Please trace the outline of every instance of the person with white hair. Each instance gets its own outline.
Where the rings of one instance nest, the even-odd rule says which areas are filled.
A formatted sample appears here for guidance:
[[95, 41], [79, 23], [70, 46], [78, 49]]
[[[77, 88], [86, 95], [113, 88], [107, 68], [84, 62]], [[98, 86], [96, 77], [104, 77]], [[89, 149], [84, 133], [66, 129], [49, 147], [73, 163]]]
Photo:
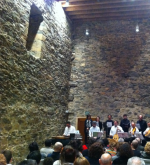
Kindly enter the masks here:
[[127, 165], [145, 165], [145, 164], [144, 160], [138, 157], [133, 157], [129, 159], [128, 160]]
[[103, 153], [105, 154], [102, 154], [101, 158], [99, 160], [99, 164], [102, 165], [112, 165], [112, 159], [110, 154], [107, 153]]

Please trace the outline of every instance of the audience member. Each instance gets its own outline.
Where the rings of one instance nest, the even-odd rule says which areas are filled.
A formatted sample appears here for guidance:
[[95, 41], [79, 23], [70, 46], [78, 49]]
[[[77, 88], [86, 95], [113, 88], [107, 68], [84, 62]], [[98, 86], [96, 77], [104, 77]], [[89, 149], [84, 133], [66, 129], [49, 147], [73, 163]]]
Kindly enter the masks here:
[[101, 158], [99, 160], [99, 164], [102, 165], [112, 165], [112, 158], [110, 154], [106, 153], [102, 154]]
[[[96, 139], [92, 137], [90, 137], [88, 141], [88, 146], [87, 144], [88, 148], [92, 145], [92, 144], [96, 142]], [[82, 151], [82, 155], [85, 157], [86, 156], [88, 156], [88, 149]]]
[[46, 139], [45, 142], [45, 147], [43, 148], [41, 148], [40, 152], [41, 154], [45, 154], [46, 156], [54, 151], [51, 147], [51, 143], [52, 143], [51, 139]]
[[37, 165], [36, 160], [28, 159], [29, 160], [24, 160], [17, 164], [20, 165]]
[[113, 165], [122, 165], [127, 164], [128, 159], [132, 157], [133, 156], [133, 152], [130, 145], [128, 143], [124, 143], [124, 144], [120, 146], [119, 153], [120, 154], [118, 158], [113, 161]]
[[141, 154], [141, 158], [148, 159], [150, 159], [150, 142], [147, 142], [144, 148], [144, 150]]
[[54, 146], [54, 151], [50, 154], [47, 155], [47, 157], [51, 157], [53, 160], [54, 161], [59, 160], [60, 156], [60, 152], [61, 152], [63, 146], [61, 142], [56, 142]]
[[103, 139], [102, 139], [104, 146], [105, 149], [107, 149], [109, 144], [109, 142], [107, 138]]
[[82, 150], [82, 144], [81, 140], [77, 139], [79, 140], [71, 140], [68, 145], [69, 145], [75, 149], [76, 153], [76, 157], [82, 157], [83, 156], [82, 153], [83, 148]]
[[140, 151], [137, 150], [138, 145], [138, 141], [137, 140], [133, 140], [131, 144], [131, 147], [133, 152], [133, 156], [135, 156], [140, 157], [141, 155]]
[[8, 150], [5, 150], [1, 153], [5, 156], [7, 164], [11, 164], [12, 160], [12, 152]]
[[127, 165], [145, 165], [144, 159], [143, 161], [141, 158], [137, 157], [133, 157], [129, 159], [128, 160]]
[[36, 160], [37, 164], [39, 164], [41, 159], [41, 153], [38, 151], [32, 151], [34, 152], [29, 152], [31, 153], [27, 156], [27, 160], [28, 159]]
[[109, 139], [109, 146], [106, 150], [106, 152], [111, 154], [111, 156], [115, 156], [117, 152], [116, 153], [116, 148], [117, 142], [113, 139]]
[[140, 151], [144, 151], [144, 146], [141, 145], [141, 141], [140, 138], [138, 138], [134, 139], [138, 141], [138, 145], [137, 150]]
[[6, 159], [4, 155], [2, 154], [0, 154], [0, 165], [6, 165], [7, 163], [6, 164]]
[[35, 142], [33, 142], [29, 144], [29, 148], [30, 152], [37, 151], [39, 151], [39, 148], [37, 143]]
[[74, 165], [90, 165], [88, 161], [85, 157], [77, 157], [74, 162]]
[[73, 163], [75, 160], [76, 152], [75, 151], [71, 146], [67, 145], [66, 145], [61, 152], [60, 159], [61, 160], [57, 160], [52, 164], [55, 165], [62, 165], [68, 163]]
[[112, 161], [113, 161], [117, 158], [118, 158], [120, 154], [119, 155], [120, 146], [124, 144], [126, 142], [118, 142], [116, 146], [116, 150], [117, 152], [115, 156], [112, 156]]
[[102, 145], [98, 142], [96, 142], [89, 147], [88, 156], [84, 157], [89, 161], [90, 165], [92, 164], [95, 165], [99, 165], [99, 159], [104, 152]]
[[53, 165], [53, 159], [50, 157], [48, 157], [44, 159], [43, 164], [44, 165]]

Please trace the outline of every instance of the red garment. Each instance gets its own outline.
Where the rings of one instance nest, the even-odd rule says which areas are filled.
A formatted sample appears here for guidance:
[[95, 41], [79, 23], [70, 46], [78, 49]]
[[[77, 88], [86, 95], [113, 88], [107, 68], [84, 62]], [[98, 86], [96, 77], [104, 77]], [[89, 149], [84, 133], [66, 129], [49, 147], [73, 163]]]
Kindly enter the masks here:
[[88, 149], [86, 145], [84, 145], [82, 146], [83, 150], [84, 150]]

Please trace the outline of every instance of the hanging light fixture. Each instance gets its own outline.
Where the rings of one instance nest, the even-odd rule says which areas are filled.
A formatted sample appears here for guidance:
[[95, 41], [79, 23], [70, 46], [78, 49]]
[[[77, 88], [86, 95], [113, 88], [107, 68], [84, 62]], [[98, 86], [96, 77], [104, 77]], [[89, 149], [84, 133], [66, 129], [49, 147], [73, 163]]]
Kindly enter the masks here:
[[86, 35], [88, 36], [89, 34], [89, 29], [86, 29], [85, 34]]
[[69, 0], [66, 0], [66, 6], [69, 6]]
[[139, 32], [139, 25], [137, 23], [136, 28], [136, 32]]

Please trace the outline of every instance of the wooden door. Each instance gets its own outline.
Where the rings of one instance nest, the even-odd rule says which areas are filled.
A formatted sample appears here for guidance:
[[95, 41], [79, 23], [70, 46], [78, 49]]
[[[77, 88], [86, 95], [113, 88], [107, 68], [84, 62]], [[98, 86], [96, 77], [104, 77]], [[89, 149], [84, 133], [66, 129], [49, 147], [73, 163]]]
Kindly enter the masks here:
[[[77, 130], [79, 130], [82, 137], [83, 142], [85, 142], [85, 138], [84, 129], [84, 122], [85, 124], [86, 117], [81, 117], [77, 118]], [[96, 117], [94, 117], [90, 118], [94, 121], [96, 120]]]

